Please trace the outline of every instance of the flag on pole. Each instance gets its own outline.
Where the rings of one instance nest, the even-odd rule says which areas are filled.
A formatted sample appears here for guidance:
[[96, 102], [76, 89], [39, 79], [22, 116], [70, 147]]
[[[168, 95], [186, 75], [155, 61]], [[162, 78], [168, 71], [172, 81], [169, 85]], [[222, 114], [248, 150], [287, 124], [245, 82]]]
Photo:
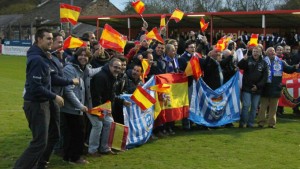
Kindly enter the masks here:
[[159, 85], [155, 85], [148, 88], [150, 90], [162, 93], [170, 93], [171, 89], [171, 86], [168, 84], [157, 84]]
[[142, 59], [142, 63], [141, 61], [142, 64], [143, 72], [141, 76], [143, 77], [141, 77], [143, 81], [144, 83], [144, 79], [147, 78], [148, 73], [149, 74], [151, 66], [149, 64], [147, 59]]
[[177, 24], [182, 18], [184, 14], [184, 12], [178, 9], [175, 9], [175, 10], [172, 14], [170, 18], [170, 19], [174, 19]]
[[101, 105], [95, 107], [89, 110], [88, 109], [88, 113], [90, 113], [90, 114], [98, 116], [100, 118], [104, 118], [104, 114], [101, 112], [105, 110], [106, 111], [111, 111], [111, 101], [107, 101], [107, 102]]
[[77, 38], [70, 36], [66, 39], [65, 40], [63, 45], [63, 49], [72, 48], [85, 47], [86, 45], [87, 44], [78, 38]]
[[137, 13], [141, 15], [144, 11], [145, 9], [145, 5], [142, 1], [138, 0], [136, 0], [136, 1], [131, 3], [132, 5], [132, 6]]
[[81, 11], [81, 8], [76, 6], [74, 6], [67, 4], [61, 3], [60, 6], [60, 22], [64, 23], [65, 22], [69, 22], [73, 25], [76, 25], [77, 23], [77, 21]]
[[140, 86], [138, 86], [136, 90], [134, 92], [131, 97], [132, 100], [135, 101], [136, 104], [143, 110], [149, 109], [152, 105], [153, 106], [156, 101], [147, 91]]
[[156, 27], [154, 27], [151, 31], [146, 34], [146, 38], [149, 39], [154, 39], [162, 43], [164, 43], [164, 41], [162, 37], [160, 35]]
[[202, 76], [202, 72], [199, 61], [198, 57], [194, 56], [192, 56], [192, 57], [188, 63], [186, 68], [185, 71], [185, 76], [193, 76], [196, 81], [198, 81], [201, 76]]
[[207, 23], [205, 23], [205, 21], [203, 17], [200, 19], [200, 27], [202, 32], [206, 32], [204, 31], [208, 28], [209, 22]]
[[111, 27], [110, 25], [106, 24], [105, 24], [100, 40], [100, 42], [99, 42], [103, 48], [106, 48], [114, 50], [120, 52], [120, 53], [124, 51], [124, 47], [125, 47], [127, 41], [127, 37], [121, 34]]
[[197, 82], [193, 81], [193, 91], [190, 104], [190, 114], [189, 119], [195, 123], [200, 125], [204, 125], [210, 127], [216, 127], [224, 125], [230, 123], [234, 122], [240, 119], [240, 90], [238, 82], [239, 78], [239, 72], [237, 72], [231, 79], [219, 88], [215, 90], [213, 90], [205, 84], [205, 82], [201, 79]]
[[218, 41], [215, 47], [215, 49], [221, 52], [224, 50], [225, 50], [226, 46], [225, 42], [226, 40], [226, 36], [223, 37], [219, 40]]
[[259, 34], [251, 34], [251, 37], [249, 42], [249, 46], [253, 46], [254, 47], [258, 45], [258, 38]]
[[111, 148], [118, 150], [126, 150], [126, 144], [128, 133], [128, 127], [124, 125], [114, 122], [111, 123], [111, 124], [109, 136], [108, 142], [108, 146]]
[[160, 29], [161, 29], [166, 26], [165, 17], [167, 16], [164, 14], [162, 15], [161, 16], [160, 25]]

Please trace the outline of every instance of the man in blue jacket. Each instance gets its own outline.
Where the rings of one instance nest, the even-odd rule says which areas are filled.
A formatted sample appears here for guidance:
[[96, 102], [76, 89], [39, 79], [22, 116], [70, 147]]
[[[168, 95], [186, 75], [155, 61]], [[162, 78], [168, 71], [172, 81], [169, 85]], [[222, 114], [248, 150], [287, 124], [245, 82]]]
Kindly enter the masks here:
[[[267, 81], [262, 90], [261, 99], [261, 105], [260, 109], [258, 113], [258, 117], [257, 121], [260, 128], [264, 127], [266, 123], [270, 129], [271, 128], [275, 129], [276, 121], [276, 115], [278, 103], [280, 97], [282, 92], [282, 78], [283, 72], [286, 73], [290, 73], [288, 74], [295, 72], [299, 68], [299, 64], [294, 65], [292, 66], [288, 65], [285, 61], [283, 61], [277, 56], [276, 55], [275, 50], [273, 47], [269, 47], [266, 51], [267, 56], [263, 58], [266, 62], [268, 66], [268, 76]], [[269, 107], [268, 115], [268, 119], [266, 119], [267, 106], [268, 107]]]
[[[51, 91], [60, 96], [62, 96], [63, 92], [63, 87], [69, 85], [76, 85], [80, 84], [78, 78], [70, 79], [64, 77], [63, 74], [63, 65], [61, 61], [62, 57], [62, 53], [63, 37], [60, 33], [53, 33], [53, 44], [51, 48], [51, 56], [48, 56], [49, 59], [47, 60], [50, 68], [51, 82]], [[53, 100], [51, 100], [50, 103], [50, 117], [48, 137], [47, 146], [43, 154], [38, 163], [38, 169], [42, 169], [46, 167], [50, 158], [53, 149], [55, 144], [57, 143], [60, 137], [60, 108], [58, 104]]]
[[57, 95], [51, 91], [51, 80], [50, 69], [48, 60], [47, 53], [51, 48], [53, 44], [53, 36], [48, 29], [38, 29], [35, 35], [35, 42], [33, 46], [28, 50], [27, 55], [26, 78], [24, 93], [24, 103], [23, 107], [33, 138], [28, 147], [17, 161], [15, 164], [14, 168], [23, 169], [30, 169], [35, 167], [37, 162], [41, 157], [47, 145], [48, 133], [50, 118], [50, 114], [49, 101], [54, 100], [60, 106], [64, 105], [64, 101], [61, 96]]

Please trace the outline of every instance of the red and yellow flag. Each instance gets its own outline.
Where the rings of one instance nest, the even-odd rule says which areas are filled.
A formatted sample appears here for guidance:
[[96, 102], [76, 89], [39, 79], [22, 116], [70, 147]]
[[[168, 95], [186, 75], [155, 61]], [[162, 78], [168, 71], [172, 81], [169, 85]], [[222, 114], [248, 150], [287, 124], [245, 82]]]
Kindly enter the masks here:
[[131, 98], [143, 111], [149, 109], [156, 101], [147, 91], [140, 86], [138, 86], [132, 95]]
[[74, 6], [67, 4], [61, 3], [60, 6], [60, 22], [69, 22], [73, 25], [76, 25], [77, 23], [77, 21], [81, 11], [81, 8], [76, 6]]
[[142, 62], [143, 74], [141, 75], [142, 77], [141, 76], [143, 83], [144, 81], [144, 79], [147, 78], [148, 73], [149, 74], [151, 66], [149, 64], [147, 59], [142, 59], [142, 60], [141, 64]]
[[156, 99], [158, 100], [155, 104], [155, 112], [154, 117], [156, 120], [155, 126], [156, 124], [156, 126], [164, 123], [179, 120], [188, 117], [189, 113], [188, 87], [188, 81], [187, 77], [184, 77], [182, 73], [174, 73], [170, 74], [163, 74], [157, 75], [155, 76], [156, 84], [157, 85], [166, 85], [166, 84], [170, 86], [170, 92], [166, 93], [158, 93]]
[[194, 56], [192, 56], [192, 57], [188, 63], [184, 73], [186, 77], [187, 76], [193, 76], [196, 81], [198, 81], [202, 75], [202, 71], [200, 65], [198, 57]]
[[86, 45], [86, 43], [78, 38], [77, 38], [70, 36], [66, 39], [65, 39], [63, 47], [63, 49], [72, 48], [85, 47]]
[[138, 14], [142, 14], [143, 13], [145, 9], [145, 5], [142, 1], [138, 0], [136, 0], [136, 1], [131, 3], [133, 8], [134, 8], [134, 9]]
[[128, 133], [128, 127], [124, 125], [118, 123], [112, 122], [111, 124], [109, 136], [108, 142], [108, 146], [111, 148], [118, 150], [125, 150], [126, 148], [126, 144]]
[[148, 88], [150, 90], [162, 93], [170, 93], [171, 89], [171, 86], [168, 84], [157, 84], [159, 85], [155, 85]]
[[251, 34], [251, 37], [249, 42], [249, 46], [250, 46], [254, 47], [258, 45], [258, 38], [259, 34]]
[[219, 40], [218, 41], [215, 47], [216, 50], [222, 52], [226, 47], [226, 43], [225, 45], [226, 41], [226, 36], [223, 37]]
[[202, 32], [203, 32], [208, 28], [209, 22], [207, 23], [205, 23], [205, 21], [203, 17], [200, 19], [200, 27]]
[[160, 29], [161, 29], [166, 26], [165, 17], [167, 16], [164, 14], [162, 15], [161, 16], [160, 25]]
[[90, 113], [90, 114], [98, 116], [100, 118], [104, 118], [104, 114], [101, 112], [105, 110], [108, 111], [112, 112], [111, 111], [111, 101], [107, 101], [107, 102], [101, 105], [95, 107], [89, 110], [88, 109], [88, 113]]
[[120, 53], [124, 51], [124, 47], [125, 47], [127, 41], [127, 37], [121, 34], [111, 27], [110, 25], [106, 24], [105, 24], [100, 40], [100, 42], [99, 42], [103, 48], [106, 48], [114, 50], [120, 52]]
[[178, 9], [175, 9], [175, 10], [172, 14], [170, 18], [170, 19], [174, 19], [177, 24], [182, 18], [184, 14], [184, 12]]
[[160, 35], [156, 27], [154, 27], [151, 31], [146, 34], [146, 38], [149, 40], [150, 38], [151, 40], [154, 39], [162, 43], [164, 43], [164, 41], [162, 37]]

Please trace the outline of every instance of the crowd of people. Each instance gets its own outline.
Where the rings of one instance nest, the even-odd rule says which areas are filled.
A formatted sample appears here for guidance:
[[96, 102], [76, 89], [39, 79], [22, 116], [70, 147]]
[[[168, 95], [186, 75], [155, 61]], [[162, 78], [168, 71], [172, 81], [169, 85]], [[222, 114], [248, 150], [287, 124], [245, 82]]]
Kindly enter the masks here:
[[[86, 32], [79, 38], [87, 44], [83, 48], [61, 50], [65, 36], [63, 32], [52, 33], [49, 29], [42, 28], [37, 30], [33, 46], [28, 51], [27, 56], [26, 79], [24, 93], [24, 104], [23, 108], [33, 137], [28, 147], [16, 162], [14, 168], [22, 169], [37, 168], [41, 169], [47, 167], [52, 151], [56, 152], [62, 155], [64, 161], [74, 164], [86, 164], [90, 162], [83, 158], [85, 146], [87, 148], [87, 156], [96, 157], [109, 154], [116, 155], [120, 153], [108, 147], [108, 141], [110, 126], [113, 121], [124, 125], [123, 106], [131, 106], [131, 103], [122, 99], [121, 94], [132, 94], [138, 85], [142, 85], [153, 75], [184, 72], [188, 62], [193, 57], [198, 57], [201, 68], [203, 72], [202, 78], [209, 87], [214, 90], [226, 83], [238, 70], [243, 70], [243, 78], [241, 100], [242, 104], [241, 117], [238, 127], [255, 127], [256, 112], [258, 115], [257, 122], [259, 127], [267, 126], [275, 129], [277, 107], [282, 88], [281, 83], [283, 72], [290, 73], [298, 71], [300, 58], [291, 54], [291, 46], [278, 44], [268, 47], [265, 52], [263, 45], [251, 46], [230, 41], [226, 50], [220, 51], [209, 44], [206, 36], [196, 34], [191, 32], [195, 38], [187, 39], [184, 43], [184, 52], [178, 53], [179, 42], [174, 39], [166, 39], [164, 43], [147, 39], [144, 31], [138, 36], [138, 40], [133, 44], [128, 44], [123, 54], [115, 51], [103, 48], [96, 39], [94, 32]], [[169, 122], [153, 129], [152, 139], [168, 134], [174, 134], [174, 122]], [[112, 102], [112, 111], [102, 111], [104, 118], [90, 114], [89, 110], [108, 101]], [[144, 72], [141, 60], [145, 58], [150, 66], [150, 70], [145, 79], [141, 79]], [[182, 122], [182, 130], [190, 130], [193, 122], [186, 118]], [[190, 99], [193, 89], [192, 84], [193, 78], [188, 76], [188, 94]], [[197, 125], [201, 128], [209, 129], [205, 126]], [[294, 108], [295, 113], [299, 112], [298, 108]], [[226, 126], [232, 127], [233, 123]], [[268, 119], [265, 118], [268, 111]]]

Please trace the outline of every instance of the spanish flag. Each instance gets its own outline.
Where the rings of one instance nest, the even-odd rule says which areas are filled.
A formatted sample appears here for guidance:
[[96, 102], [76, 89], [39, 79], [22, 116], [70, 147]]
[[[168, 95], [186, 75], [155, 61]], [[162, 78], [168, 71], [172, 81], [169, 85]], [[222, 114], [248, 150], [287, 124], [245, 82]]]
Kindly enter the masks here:
[[221, 52], [226, 48], [226, 43], [225, 45], [226, 37], [222, 37], [219, 41], [218, 39], [217, 45], [216, 43], [215, 49]]
[[170, 93], [171, 89], [171, 86], [168, 84], [157, 84], [159, 85], [155, 85], [148, 88], [150, 90], [162, 93]]
[[140, 86], [138, 86], [132, 95], [131, 98], [143, 111], [149, 109], [156, 101], [147, 91]]
[[188, 63], [186, 68], [185, 71], [185, 76], [193, 76], [196, 81], [198, 81], [202, 75], [202, 71], [200, 65], [198, 57], [194, 56], [192, 56], [192, 57]]
[[155, 126], [156, 124], [156, 126], [164, 123], [179, 120], [188, 117], [189, 113], [189, 109], [188, 88], [188, 81], [187, 77], [184, 77], [182, 73], [174, 73], [170, 74], [163, 74], [157, 75], [155, 76], [156, 84], [157, 85], [163, 85], [165, 84], [170, 85], [170, 92], [168, 93], [158, 93], [156, 99], [159, 99], [158, 100], [155, 104], [155, 112], [154, 117], [156, 120]]
[[108, 111], [112, 112], [111, 111], [111, 103], [112, 102], [108, 101], [107, 102], [101, 105], [95, 107], [89, 110], [88, 109], [88, 113], [90, 113], [90, 114], [98, 116], [100, 118], [104, 118], [104, 114], [101, 112], [105, 110]]
[[124, 125], [118, 123], [112, 122], [111, 124], [109, 136], [108, 142], [108, 146], [111, 148], [118, 150], [125, 150], [126, 148], [126, 144], [128, 133], [128, 127]]
[[205, 23], [205, 21], [203, 17], [200, 19], [200, 27], [202, 32], [206, 32], [204, 31], [208, 28], [209, 22], [207, 23]]
[[160, 29], [161, 29], [166, 26], [165, 17], [167, 16], [164, 14], [162, 15], [161, 16], [160, 25]]
[[175, 10], [172, 14], [170, 18], [170, 19], [174, 19], [177, 24], [182, 18], [184, 14], [184, 12], [178, 9], [175, 9]]
[[250, 46], [254, 47], [258, 45], [258, 38], [259, 34], [251, 34], [251, 37], [249, 42], [249, 46]]
[[136, 1], [131, 3], [133, 8], [134, 8], [134, 9], [138, 14], [142, 14], [143, 13], [145, 9], [145, 5], [142, 1], [138, 0], [136, 0]]
[[147, 78], [148, 73], [149, 74], [151, 66], [149, 64], [147, 59], [142, 59], [141, 64], [142, 62], [143, 74], [141, 75], [142, 77], [141, 76], [143, 83], [144, 81], [144, 79]]
[[77, 38], [70, 36], [66, 39], [65, 39], [63, 47], [63, 49], [72, 48], [85, 47], [86, 45], [87, 44], [78, 38]]
[[65, 22], [69, 22], [73, 25], [76, 25], [77, 23], [77, 21], [81, 11], [81, 8], [76, 6], [74, 6], [67, 4], [61, 3], [60, 6], [60, 22], [64, 23]]
[[125, 47], [127, 41], [127, 37], [121, 34], [111, 27], [110, 25], [106, 24], [105, 24], [100, 40], [100, 42], [99, 42], [103, 48], [106, 48], [114, 50], [120, 52], [120, 53], [124, 51], [124, 47]]
[[164, 43], [164, 41], [162, 37], [160, 35], [156, 27], [154, 27], [151, 31], [146, 34], [146, 38], [149, 39], [154, 39], [162, 43]]

